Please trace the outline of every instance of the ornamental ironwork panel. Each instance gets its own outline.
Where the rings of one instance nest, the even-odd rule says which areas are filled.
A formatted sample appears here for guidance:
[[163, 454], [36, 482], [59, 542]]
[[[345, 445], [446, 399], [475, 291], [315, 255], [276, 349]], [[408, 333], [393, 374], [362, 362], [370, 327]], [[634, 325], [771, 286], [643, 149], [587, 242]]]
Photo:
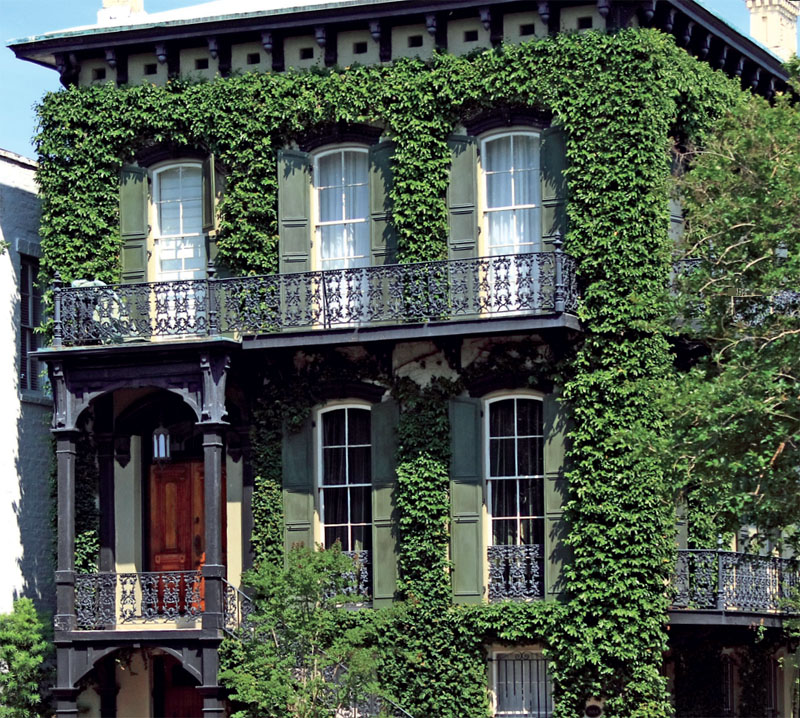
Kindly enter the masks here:
[[76, 576], [75, 589], [76, 623], [79, 630], [94, 630], [111, 629], [120, 624], [133, 623], [192, 621], [203, 613], [203, 578], [199, 571], [182, 571], [180, 572], [114, 573], [80, 574]]
[[368, 600], [371, 596], [370, 552], [366, 550], [359, 550], [357, 551], [342, 551], [343, 554], [351, 558], [353, 562], [353, 570], [345, 573], [344, 577], [345, 583], [344, 594], [346, 595]]
[[506, 599], [534, 599], [543, 597], [543, 546], [536, 544], [528, 545], [493, 545], [488, 547], [489, 575], [489, 600], [494, 601]]
[[390, 265], [228, 279], [186, 280], [135, 284], [68, 287], [54, 286], [54, 346], [88, 345], [150, 340], [161, 337], [192, 337], [217, 334], [266, 335], [295, 330], [317, 330], [514, 316], [547, 315], [576, 311], [578, 300], [575, 260], [557, 247], [554, 251], [459, 260]]
[[788, 613], [787, 599], [793, 597], [800, 582], [797, 561], [775, 557], [716, 550], [679, 550], [673, 586], [672, 609], [681, 609], [740, 611], [763, 613]]
[[235, 637], [241, 632], [252, 633], [253, 627], [250, 617], [254, 609], [254, 605], [251, 599], [245, 594], [227, 581], [223, 579], [224, 619], [224, 630]]

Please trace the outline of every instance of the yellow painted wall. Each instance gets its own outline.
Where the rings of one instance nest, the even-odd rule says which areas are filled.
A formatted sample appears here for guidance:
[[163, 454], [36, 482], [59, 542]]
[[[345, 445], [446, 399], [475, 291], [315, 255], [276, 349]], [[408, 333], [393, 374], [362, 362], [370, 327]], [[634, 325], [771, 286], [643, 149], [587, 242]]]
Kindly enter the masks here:
[[141, 436], [132, 436], [130, 444], [130, 461], [124, 467], [116, 461], [114, 465], [115, 543], [115, 570], [119, 573], [143, 571], [142, 543], [142, 498], [141, 475]]
[[125, 662], [117, 662], [116, 678], [119, 689], [117, 697], [117, 718], [150, 718], [152, 714], [152, 685], [150, 673], [151, 662], [145, 659], [141, 652], [135, 652], [132, 656], [129, 664]]
[[245, 542], [242, 531], [243, 475], [243, 457], [237, 463], [228, 455], [226, 462], [227, 484], [227, 530], [227, 580], [236, 588], [240, 588]]

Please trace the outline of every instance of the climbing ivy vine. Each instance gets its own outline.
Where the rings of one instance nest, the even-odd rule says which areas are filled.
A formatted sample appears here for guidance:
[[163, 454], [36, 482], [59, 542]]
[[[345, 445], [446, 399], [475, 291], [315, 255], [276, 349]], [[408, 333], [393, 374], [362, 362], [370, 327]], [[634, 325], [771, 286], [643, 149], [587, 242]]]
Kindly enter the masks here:
[[[212, 150], [227, 169], [227, 191], [220, 207], [219, 262], [236, 274], [277, 271], [277, 205], [276, 150], [302, 138], [307, 131], [335, 123], [370, 123], [395, 142], [391, 196], [401, 262], [445, 258], [448, 234], [446, 195], [450, 157], [447, 140], [464, 120], [499, 105], [546, 109], [567, 133], [568, 229], [565, 249], [577, 258], [583, 290], [580, 314], [586, 331], [577, 352], [560, 373], [572, 414], [569, 520], [573, 561], [565, 574], [569, 598], [561, 603], [453, 606], [448, 601], [447, 554], [449, 427], [443, 404], [460, 386], [441, 381], [423, 389], [403, 381], [393, 388], [401, 404], [397, 502], [399, 517], [402, 602], [388, 610], [379, 634], [381, 672], [388, 691], [415, 716], [486, 716], [484, 645], [491, 640], [537, 642], [549, 650], [560, 718], [579, 715], [588, 696], [605, 698], [607, 715], [658, 718], [672, 714], [660, 668], [665, 647], [666, 583], [673, 563], [674, 500], [662, 455], [668, 425], [660, 400], [671, 360], [664, 298], [670, 263], [667, 205], [670, 137], [697, 140], [741, 92], [733, 82], [676, 48], [671, 38], [648, 29], [610, 33], [564, 34], [460, 57], [438, 53], [430, 60], [401, 59], [390, 65], [301, 72], [247, 74], [200, 84], [172, 81], [165, 86], [75, 88], [48, 95], [40, 107], [39, 177], [43, 198], [43, 279], [58, 269], [65, 280], [93, 276], [112, 283], [119, 278], [117, 179], [121, 165], [147, 144], [167, 144]], [[253, 436], [256, 468], [256, 556], [275, 560], [281, 553], [279, 436], [287, 420], [296, 420], [313, 405], [311, 390], [295, 376], [284, 385], [303, 395], [276, 404], [269, 390], [257, 413]]]

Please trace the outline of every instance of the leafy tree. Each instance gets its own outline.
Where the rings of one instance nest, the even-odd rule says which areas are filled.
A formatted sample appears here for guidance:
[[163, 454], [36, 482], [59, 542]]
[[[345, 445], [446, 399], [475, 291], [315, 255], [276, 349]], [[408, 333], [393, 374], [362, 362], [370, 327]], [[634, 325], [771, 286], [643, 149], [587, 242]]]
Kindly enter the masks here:
[[800, 109], [786, 96], [779, 96], [772, 105], [758, 97], [748, 96], [723, 117], [700, 151], [691, 151], [684, 157], [689, 168], [679, 180], [678, 189], [688, 223], [678, 249], [686, 263], [678, 279], [678, 313], [682, 322], [681, 333], [689, 336], [698, 361], [678, 378], [678, 388], [671, 399], [676, 417], [676, 461], [681, 472], [690, 521], [690, 541], [695, 545], [715, 545], [717, 534], [735, 531], [747, 523], [759, 527], [759, 538], [774, 537], [800, 521], [800, 339]]
[[12, 613], [0, 615], [0, 718], [30, 718], [36, 715], [47, 715], [42, 687], [46, 681], [46, 660], [50, 647], [44, 636], [45, 628], [30, 599], [23, 598], [16, 601]]
[[353, 599], [346, 595], [353, 582], [353, 561], [338, 548], [316, 551], [297, 546], [290, 551], [285, 568], [268, 562], [245, 576], [245, 583], [253, 588], [255, 609], [239, 638], [226, 641], [222, 653], [223, 669], [220, 680], [231, 690], [231, 699], [240, 705], [233, 718], [327, 718], [369, 699], [376, 691], [376, 658], [371, 639], [373, 611], [352, 611], [346, 604]]

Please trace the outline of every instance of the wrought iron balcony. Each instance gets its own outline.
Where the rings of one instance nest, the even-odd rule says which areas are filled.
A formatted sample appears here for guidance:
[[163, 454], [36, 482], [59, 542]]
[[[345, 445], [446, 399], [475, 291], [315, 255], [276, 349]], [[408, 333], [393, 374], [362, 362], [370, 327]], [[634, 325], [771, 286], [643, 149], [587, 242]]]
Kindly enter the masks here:
[[218, 335], [259, 336], [295, 331], [380, 327], [384, 326], [527, 316], [545, 316], [576, 312], [578, 297], [574, 259], [556, 247], [554, 251], [482, 258], [225, 279], [188, 280], [134, 284], [64, 287], [55, 282], [53, 346], [79, 346], [153, 340], [159, 338], [193, 338]]
[[199, 571], [180, 571], [172, 572], [78, 574], [75, 579], [75, 611], [78, 630], [96, 630], [113, 629], [125, 624], [134, 625], [153, 623], [192, 623], [203, 613], [203, 578]]
[[537, 599], [543, 596], [543, 549], [541, 545], [532, 544], [530, 545], [493, 545], [488, 547], [489, 575], [489, 601], [509, 599]]
[[786, 602], [800, 585], [800, 574], [797, 561], [788, 559], [716, 550], [679, 550], [674, 583], [674, 596], [671, 609], [730, 611], [758, 613], [789, 613]]

